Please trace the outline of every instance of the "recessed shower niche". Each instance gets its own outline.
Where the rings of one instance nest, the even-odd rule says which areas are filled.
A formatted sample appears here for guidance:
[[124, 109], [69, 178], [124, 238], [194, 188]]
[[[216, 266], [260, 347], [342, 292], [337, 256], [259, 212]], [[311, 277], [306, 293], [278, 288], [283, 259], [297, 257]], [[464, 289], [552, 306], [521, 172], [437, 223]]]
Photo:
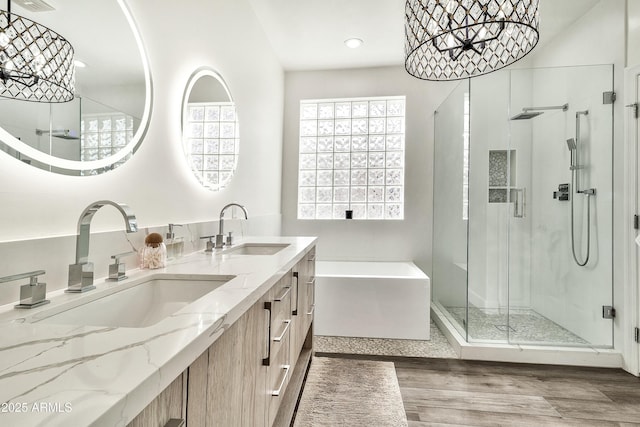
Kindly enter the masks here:
[[489, 168], [489, 176], [488, 203], [506, 203], [514, 199], [515, 195], [513, 193], [511, 198], [508, 197], [508, 191], [516, 186], [516, 150], [489, 150], [488, 154]]

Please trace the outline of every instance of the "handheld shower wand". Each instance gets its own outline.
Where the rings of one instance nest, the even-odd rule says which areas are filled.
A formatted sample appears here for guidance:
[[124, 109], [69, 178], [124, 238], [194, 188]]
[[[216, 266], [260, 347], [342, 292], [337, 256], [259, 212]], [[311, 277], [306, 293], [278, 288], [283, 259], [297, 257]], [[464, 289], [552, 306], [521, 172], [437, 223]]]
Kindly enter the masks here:
[[577, 149], [577, 147], [576, 142], [574, 138], [570, 138], [566, 140], [567, 145], [570, 152], [570, 170], [574, 170], [575, 166], [576, 166], [575, 161], [575, 153]]
[[571, 197], [571, 239], [572, 253], [574, 260], [578, 266], [584, 266], [588, 263], [590, 256], [591, 218], [591, 207], [590, 198], [596, 194], [596, 190], [593, 188], [585, 190], [580, 190], [578, 171], [584, 167], [578, 164], [579, 145], [581, 141], [580, 128], [580, 115], [588, 115], [588, 110], [576, 112], [576, 138], [570, 138], [566, 140], [568, 148], [571, 154], [570, 166], [571, 176], [571, 185], [575, 190], [575, 194], [584, 194], [587, 198], [587, 251], [584, 261], [580, 261], [576, 255], [574, 223], [575, 223], [574, 202], [575, 197]]

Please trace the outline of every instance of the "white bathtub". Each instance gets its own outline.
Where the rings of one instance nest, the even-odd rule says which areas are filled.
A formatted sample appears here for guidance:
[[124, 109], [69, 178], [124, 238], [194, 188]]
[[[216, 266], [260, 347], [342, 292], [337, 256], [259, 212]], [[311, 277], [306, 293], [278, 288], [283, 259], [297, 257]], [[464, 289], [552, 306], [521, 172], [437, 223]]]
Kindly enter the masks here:
[[314, 331], [315, 335], [382, 338], [428, 340], [430, 336], [430, 279], [411, 262], [316, 261], [316, 274]]

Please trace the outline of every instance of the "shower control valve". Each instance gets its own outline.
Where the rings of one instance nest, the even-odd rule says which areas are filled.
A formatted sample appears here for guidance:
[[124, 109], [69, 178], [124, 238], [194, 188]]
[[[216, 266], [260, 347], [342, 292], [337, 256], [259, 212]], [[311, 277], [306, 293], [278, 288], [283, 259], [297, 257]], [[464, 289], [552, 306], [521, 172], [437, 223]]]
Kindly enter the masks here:
[[553, 198], [558, 200], [561, 201], [567, 201], [569, 200], [570, 188], [570, 184], [566, 183], [568, 184], [559, 184], [558, 189], [558, 191], [554, 191], [553, 194]]

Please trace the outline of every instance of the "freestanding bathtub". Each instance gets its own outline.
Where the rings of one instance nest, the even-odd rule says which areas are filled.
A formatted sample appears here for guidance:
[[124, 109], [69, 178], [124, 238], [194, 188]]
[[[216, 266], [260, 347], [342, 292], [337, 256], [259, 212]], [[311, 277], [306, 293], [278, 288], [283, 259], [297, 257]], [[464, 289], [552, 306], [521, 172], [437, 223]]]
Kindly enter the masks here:
[[314, 335], [357, 337], [427, 340], [430, 338], [430, 279], [413, 262], [316, 261], [316, 275]]

